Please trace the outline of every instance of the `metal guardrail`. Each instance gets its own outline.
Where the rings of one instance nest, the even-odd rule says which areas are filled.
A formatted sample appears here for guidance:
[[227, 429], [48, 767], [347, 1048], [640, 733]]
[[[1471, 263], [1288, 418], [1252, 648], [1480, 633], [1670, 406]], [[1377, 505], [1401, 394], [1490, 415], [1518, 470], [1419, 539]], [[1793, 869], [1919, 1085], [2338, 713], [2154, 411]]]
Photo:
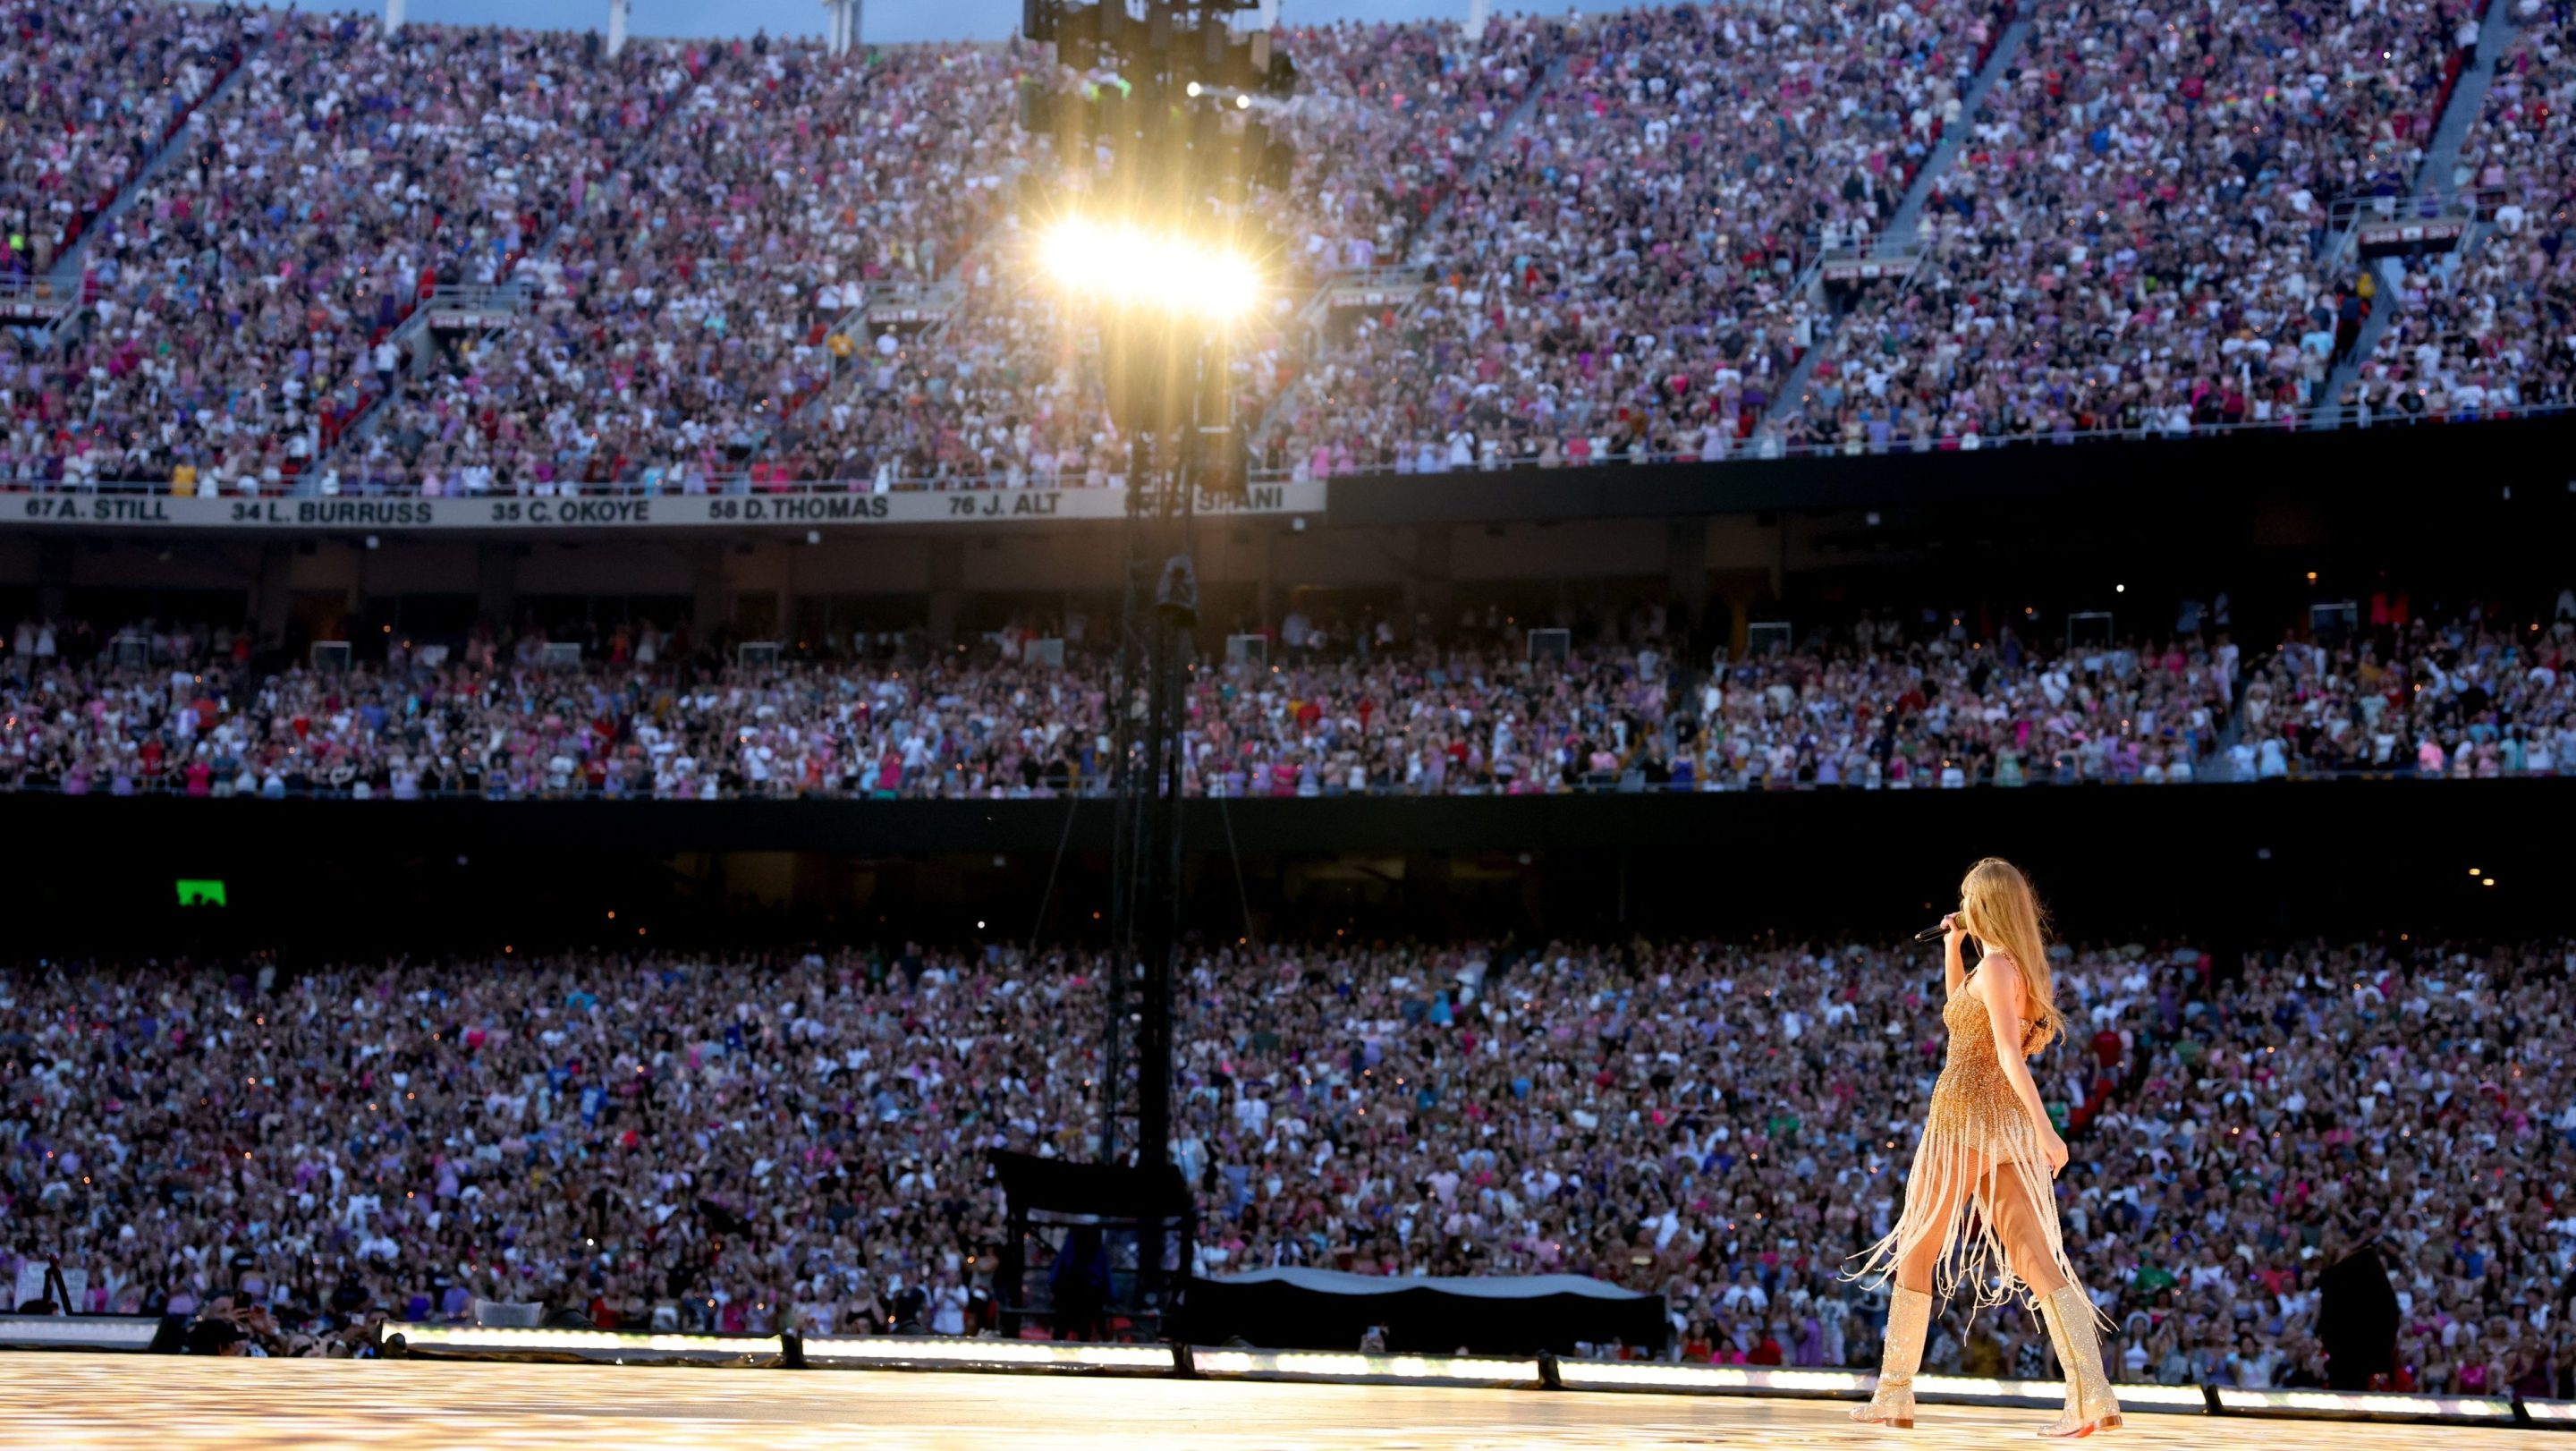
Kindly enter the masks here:
[[10, 274], [0, 276], [0, 299], [68, 300], [78, 290], [77, 286], [67, 288], [46, 275]]
[[1835, 229], [1831, 238], [1823, 227], [1810, 227], [1804, 232], [1807, 255], [1828, 259], [1871, 258], [1881, 259], [1917, 253], [1926, 246], [1919, 224], [1913, 229], [1843, 227]]
[[1817, 264], [1816, 276], [1826, 283], [1854, 284], [1879, 281], [1910, 281], [1929, 254], [1926, 248], [1914, 245], [1886, 246], [1873, 245], [1865, 248], [1833, 251], [1822, 254]]
[[85, 288], [77, 283], [67, 287], [43, 276], [0, 276], [0, 324], [15, 325], [50, 323], [82, 304]]
[[516, 310], [526, 305], [535, 288], [523, 280], [489, 284], [442, 284], [434, 287], [423, 305], [429, 308], [453, 308], [492, 311]]
[[1392, 264], [1363, 269], [1320, 270], [1320, 285], [1339, 290], [1398, 289], [1425, 285], [1432, 280], [1433, 272], [1427, 265]]
[[528, 309], [536, 290], [527, 283], [515, 281], [495, 284], [438, 285], [406, 316], [395, 335], [407, 335], [425, 328], [474, 328], [484, 326], [504, 326]]
[[893, 284], [873, 283], [868, 285], [856, 314], [865, 324], [923, 324], [937, 321], [955, 310], [963, 299], [964, 289], [960, 283], [946, 282]]
[[2330, 231], [2341, 233], [2361, 224], [2386, 221], [2429, 221], [2461, 214], [2485, 220], [2514, 196], [2512, 189], [2500, 186], [2427, 191], [2416, 195], [2353, 195], [2336, 199], [2326, 207]]
[[[2385, 770], [2293, 771], [2286, 776], [2240, 780], [2220, 769], [2194, 775], [2193, 780], [2156, 782], [2108, 777], [2081, 779], [2060, 773], [2034, 774], [2019, 784], [1980, 782], [1948, 787], [1929, 777], [1905, 783], [1725, 782], [1551, 782], [1526, 790], [1495, 786], [1424, 791], [1393, 784], [1366, 788], [1324, 787], [1314, 792], [1192, 792], [1189, 798], [1233, 801], [1632, 795], [1645, 796], [1890, 793], [1897, 792], [2060, 790], [2185, 790], [2222, 787], [2260, 787], [2328, 781], [2446, 782], [2456, 778], [2424, 772], [2410, 764]], [[1102, 799], [1110, 792], [1106, 777], [1071, 787], [1006, 788], [1000, 795], [943, 794], [869, 789], [835, 790], [729, 791], [714, 799], [851, 801], [884, 800], [954, 801]], [[708, 799], [659, 794], [649, 789], [613, 794], [586, 786], [530, 790], [506, 785], [471, 791], [421, 789], [406, 797], [371, 785], [370, 801], [462, 801], [581, 800], [642, 803]], [[171, 797], [188, 795], [183, 783], [167, 772], [159, 778], [132, 777], [133, 790], [118, 793], [101, 777], [83, 792], [66, 792], [59, 783], [17, 784], [0, 781], [0, 794]], [[355, 788], [307, 786], [278, 792], [209, 789], [209, 799], [353, 800]], [[2566, 773], [2544, 769], [2527, 769], [2491, 779], [2554, 779]]]
[[[2472, 427], [2477, 423], [2560, 416], [2576, 411], [2576, 405], [2551, 404], [2501, 408], [2487, 405], [2470, 415], [2418, 416], [2381, 412], [2368, 424], [2345, 422], [2340, 409], [2319, 406], [2294, 421], [2196, 424], [2186, 428], [2099, 429], [2012, 435], [1978, 435], [1975, 443], [1926, 436], [1892, 447], [1852, 446], [1838, 438], [1819, 443], [1785, 436], [1739, 441], [1723, 460], [1709, 460], [1695, 453], [1643, 450], [1615, 454], [1583, 466], [1734, 466], [1784, 458], [1883, 457], [1891, 454], [1972, 451], [2371, 428]], [[558, 490], [585, 497], [646, 497], [701, 493], [729, 496], [840, 496], [886, 492], [1004, 493], [1074, 491], [1085, 488], [1079, 473], [1063, 472], [1052, 481], [999, 474], [896, 478], [882, 487], [873, 478], [808, 480], [763, 478], [747, 468], [692, 477], [705, 480], [706, 488], [648, 487], [636, 481], [557, 485]], [[69, 491], [50, 481], [0, 476], [0, 492], [159, 496], [171, 492], [168, 480], [104, 480]], [[1306, 482], [1314, 476], [1301, 468], [1254, 469], [1250, 477], [1255, 484]], [[1570, 462], [1552, 466], [1511, 458], [1490, 469], [1477, 464], [1439, 472], [1471, 473], [1578, 467]], [[416, 490], [344, 483], [342, 497], [417, 497]], [[1334, 473], [1330, 479], [1355, 481], [1412, 472], [1404, 469], [1371, 469]], [[310, 488], [286, 491], [278, 497], [311, 497]], [[1122, 474], [1104, 479], [1113, 488], [1125, 482]], [[475, 497], [520, 497], [519, 490]]]
[[1349, 270], [1320, 277], [1300, 315], [1305, 318], [1312, 309], [1319, 307], [1325, 310], [1380, 307], [1399, 302], [1409, 303], [1434, 284], [1430, 269], [1414, 266], [1381, 267], [1364, 270]]
[[[2420, 417], [2381, 413], [2368, 424], [2343, 423], [2340, 410], [2316, 409], [2294, 421], [2248, 422], [2234, 425], [2196, 424], [2181, 430], [2158, 428], [2076, 430], [2022, 435], [1979, 435], [1973, 451], [2122, 442], [2136, 442], [2368, 428], [2465, 427], [2481, 422], [2559, 416], [2576, 411], [2576, 405], [2551, 404], [2513, 408], [2483, 407], [2474, 416]], [[1901, 446], [1853, 448], [1839, 438], [1820, 443], [1784, 436], [1766, 439], [1758, 437], [1737, 442], [1723, 460], [1709, 460], [1695, 453], [1641, 450], [1593, 460], [1587, 466], [1733, 465], [1788, 458], [1883, 457], [1891, 454], [1969, 451], [1970, 445], [1934, 437], [1916, 438]], [[1499, 472], [1550, 467], [1511, 459], [1494, 469], [1466, 465], [1443, 472]], [[1402, 471], [1372, 470], [1332, 474], [1333, 479], [1359, 479]], [[1303, 478], [1297, 470], [1283, 470], [1255, 476], [1266, 481]], [[1554, 467], [1571, 468], [1580, 466], [1567, 461]]]

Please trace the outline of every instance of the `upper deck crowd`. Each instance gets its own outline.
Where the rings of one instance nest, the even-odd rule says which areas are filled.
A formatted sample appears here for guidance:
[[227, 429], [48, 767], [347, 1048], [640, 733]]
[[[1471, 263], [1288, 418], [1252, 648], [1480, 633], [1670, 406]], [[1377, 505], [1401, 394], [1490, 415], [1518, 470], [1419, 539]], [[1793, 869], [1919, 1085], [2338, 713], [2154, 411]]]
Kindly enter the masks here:
[[[1288, 27], [1299, 83], [1259, 112], [1298, 148], [1289, 187], [1264, 201], [1270, 287], [1228, 353], [1261, 467], [1292, 475], [1993, 447], [2003, 442], [2369, 421], [2467, 420], [2566, 405], [2575, 377], [2567, 0], [2521, 0], [2487, 56], [2471, 0], [2269, 1], [2163, 16], [2063, 0], [1757, 1], [1550, 20]], [[807, 40], [633, 41], [612, 58], [595, 37], [131, 0], [12, 4], [0, 70], [0, 289], [81, 302], [65, 323], [17, 328], [0, 351], [0, 487], [141, 486], [186, 494], [558, 492], [1085, 485], [1121, 477], [1130, 452], [1102, 408], [1095, 329], [1045, 288], [1028, 253], [1048, 193], [1094, 180], [1017, 120], [1018, 90], [1080, 83], [1031, 44], [922, 46], [835, 56]], [[2437, 195], [2464, 197], [2476, 220], [2461, 250], [2411, 262], [2394, 288], [2356, 260], [2349, 222]], [[2492, 73], [2448, 176], [2428, 175], [2427, 146], [2470, 67]], [[1822, 259], [1873, 252], [1905, 258], [1897, 278], [1843, 297], [1817, 284]], [[486, 290], [475, 327], [411, 326], [432, 297]], [[1403, 268], [1391, 301], [1335, 308], [1333, 281]]]

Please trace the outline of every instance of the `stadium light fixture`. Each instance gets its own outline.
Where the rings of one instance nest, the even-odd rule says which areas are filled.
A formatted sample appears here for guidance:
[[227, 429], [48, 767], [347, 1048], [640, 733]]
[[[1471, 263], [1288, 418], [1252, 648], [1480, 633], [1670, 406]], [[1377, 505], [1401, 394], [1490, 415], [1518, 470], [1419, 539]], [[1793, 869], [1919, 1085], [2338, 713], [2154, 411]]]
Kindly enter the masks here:
[[1110, 305], [1222, 324], [1235, 320], [1256, 304], [1262, 288], [1261, 274], [1251, 259], [1236, 251], [1179, 233], [1153, 230], [1135, 224], [1069, 216], [1050, 227], [1040, 240], [1039, 259], [1049, 278], [1066, 293]]

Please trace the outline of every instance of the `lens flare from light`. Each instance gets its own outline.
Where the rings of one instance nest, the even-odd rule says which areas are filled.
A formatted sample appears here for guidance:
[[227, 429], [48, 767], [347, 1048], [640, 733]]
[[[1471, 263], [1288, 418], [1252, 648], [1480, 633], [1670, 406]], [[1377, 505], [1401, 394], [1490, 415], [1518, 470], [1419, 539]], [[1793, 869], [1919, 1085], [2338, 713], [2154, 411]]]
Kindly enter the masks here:
[[1262, 287], [1259, 271], [1248, 257], [1179, 234], [1153, 231], [1128, 223], [1107, 223], [1077, 216], [1058, 222], [1043, 235], [1039, 251], [1041, 265], [1052, 281], [1067, 293], [1123, 307], [1147, 309], [1221, 324], [1237, 318], [1256, 304]]

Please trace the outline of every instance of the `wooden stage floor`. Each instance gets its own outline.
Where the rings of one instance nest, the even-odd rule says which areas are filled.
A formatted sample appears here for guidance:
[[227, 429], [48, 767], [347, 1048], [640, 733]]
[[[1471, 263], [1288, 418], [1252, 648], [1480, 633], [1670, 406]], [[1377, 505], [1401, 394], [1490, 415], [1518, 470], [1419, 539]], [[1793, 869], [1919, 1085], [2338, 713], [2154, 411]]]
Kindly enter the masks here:
[[[45, 1354], [0, 1356], [0, 1446], [168, 1451], [217, 1446], [272, 1448], [688, 1448], [721, 1451], [1059, 1447], [1123, 1451], [1234, 1451], [1318, 1445], [1353, 1451], [1482, 1447], [1904, 1447], [1927, 1451], [2021, 1445], [2044, 1412], [1930, 1407], [1910, 1434], [1852, 1425], [1838, 1403], [1708, 1397], [1076, 1378], [1063, 1376], [402, 1362], [282, 1361]], [[2547, 1433], [2312, 1422], [2285, 1423], [2142, 1414], [2089, 1445], [2104, 1448], [2417, 1448], [2437, 1437], [2445, 1451], [2536, 1450]]]

